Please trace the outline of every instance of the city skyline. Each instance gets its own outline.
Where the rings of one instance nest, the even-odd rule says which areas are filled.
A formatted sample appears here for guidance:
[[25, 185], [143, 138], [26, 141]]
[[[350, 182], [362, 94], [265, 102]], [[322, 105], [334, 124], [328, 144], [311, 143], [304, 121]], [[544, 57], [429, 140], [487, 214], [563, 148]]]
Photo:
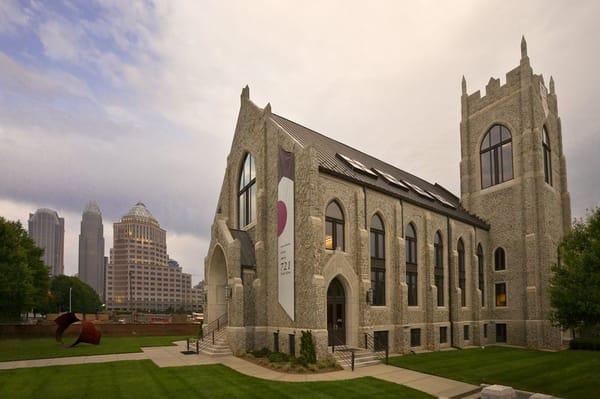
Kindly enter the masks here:
[[79, 248], [78, 277], [92, 287], [101, 298], [105, 298], [105, 248], [102, 218], [102, 214], [98, 205], [91, 200], [86, 206], [82, 214], [81, 225], [81, 232], [79, 236]]
[[[79, 244], [75, 245], [69, 245], [69, 242], [75, 240], [78, 244], [81, 231], [81, 219], [87, 205], [78, 213], [72, 212], [72, 215], [67, 211], [68, 217], [61, 216], [64, 226], [64, 274], [71, 276], [78, 276], [79, 272], [78, 268], [79, 258]], [[204, 279], [203, 274], [196, 271], [199, 269], [188, 266], [179, 259], [186, 258], [184, 253], [181, 257], [177, 255], [170, 260], [176, 260], [180, 267], [187, 273], [192, 275], [192, 284], [196, 285]], [[107, 258], [113, 244], [113, 232], [112, 225], [120, 220], [120, 218], [114, 221], [102, 220], [103, 228], [106, 224], [110, 224], [110, 228], [104, 230], [104, 254]], [[12, 217], [9, 215], [16, 215], [15, 208], [3, 207], [7, 203], [0, 199], [0, 209], [7, 211], [4, 215], [0, 215], [10, 220], [19, 220], [24, 228], [28, 230], [28, 217]], [[48, 209], [61, 215], [65, 213], [59, 209], [54, 209], [39, 207], [33, 209]], [[167, 236], [167, 246], [171, 246], [170, 236]], [[30, 214], [36, 213], [33, 210]]]
[[[597, 2], [581, 3], [578, 7], [542, 2], [463, 3], [439, 6], [388, 4], [366, 9], [345, 3], [343, 18], [332, 21], [329, 15], [338, 15], [339, 4], [332, 3], [318, 7], [280, 6], [257, 7], [186, 4], [176, 8], [166, 4], [132, 6], [126, 2], [92, 7], [5, 1], [0, 12], [0, 90], [7, 95], [0, 99], [0, 167], [10, 172], [0, 176], [0, 215], [26, 223], [27, 214], [40, 207], [56, 209], [65, 219], [65, 274], [77, 272], [77, 237], [81, 207], [92, 198], [101, 205], [106, 223], [114, 223], [131, 204], [140, 200], [146, 203], [169, 231], [168, 244], [185, 271], [193, 274], [195, 284], [202, 278], [210, 227], [234, 124], [240, 87], [249, 84], [257, 104], [274, 103], [273, 112], [285, 114], [333, 137], [459, 193], [458, 138], [460, 79], [465, 74], [469, 92], [484, 89], [491, 76], [505, 82], [505, 73], [518, 53], [514, 45], [524, 33], [530, 45], [534, 67], [555, 78], [563, 127], [574, 216], [580, 217], [600, 199], [600, 160], [594, 153], [600, 145], [600, 117], [595, 109], [595, 94], [600, 88], [596, 75], [600, 68], [599, 43], [588, 40], [600, 8]], [[308, 32], [298, 21], [312, 21]], [[295, 42], [298, 51], [281, 51]], [[113, 233], [105, 229], [105, 241], [111, 242]]]

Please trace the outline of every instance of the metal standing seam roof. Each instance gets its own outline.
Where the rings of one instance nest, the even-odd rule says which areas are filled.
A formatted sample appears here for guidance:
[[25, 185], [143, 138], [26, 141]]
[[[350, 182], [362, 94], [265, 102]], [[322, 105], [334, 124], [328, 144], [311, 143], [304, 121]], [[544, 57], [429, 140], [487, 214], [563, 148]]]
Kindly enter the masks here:
[[247, 266], [256, 267], [255, 250], [254, 245], [250, 236], [248, 232], [243, 230], [234, 229], [230, 229], [230, 232], [233, 238], [239, 240], [241, 245], [241, 251], [240, 262], [242, 266]]
[[[433, 184], [405, 171], [299, 124], [277, 114], [271, 114], [271, 119], [282, 128], [303, 146], [312, 145], [317, 153], [319, 168], [322, 172], [336, 176], [393, 196], [408, 202], [489, 231], [489, 224], [482, 219], [470, 213], [461, 206], [459, 198], [437, 183]], [[430, 199], [418, 194], [414, 189], [405, 190], [390, 183], [380, 176], [374, 177], [357, 171], [336, 155], [338, 154], [346, 156], [362, 163], [369, 169], [376, 169], [391, 175], [396, 178], [417, 186], [430, 193], [443, 198], [456, 208], [452, 208], [435, 199]]]

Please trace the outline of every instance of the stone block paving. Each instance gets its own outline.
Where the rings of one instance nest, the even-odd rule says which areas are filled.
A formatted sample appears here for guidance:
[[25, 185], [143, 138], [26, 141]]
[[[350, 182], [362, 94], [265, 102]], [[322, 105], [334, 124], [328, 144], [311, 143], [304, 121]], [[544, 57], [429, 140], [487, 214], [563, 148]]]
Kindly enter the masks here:
[[130, 360], [141, 360], [150, 359], [159, 367], [174, 367], [215, 364], [222, 364], [246, 375], [267, 380], [291, 382], [301, 382], [343, 380], [368, 376], [416, 389], [437, 397], [444, 398], [463, 397], [471, 393], [478, 392], [480, 387], [465, 383], [383, 364], [360, 368], [353, 371], [348, 370], [311, 374], [291, 374], [269, 369], [234, 356], [211, 357], [203, 354], [198, 355], [194, 354], [186, 355], [180, 352], [186, 350], [185, 341], [180, 341], [174, 346], [151, 347], [143, 348], [141, 353], [134, 353], [58, 358], [0, 362], [0, 370], [31, 367], [39, 367], [96, 363]]

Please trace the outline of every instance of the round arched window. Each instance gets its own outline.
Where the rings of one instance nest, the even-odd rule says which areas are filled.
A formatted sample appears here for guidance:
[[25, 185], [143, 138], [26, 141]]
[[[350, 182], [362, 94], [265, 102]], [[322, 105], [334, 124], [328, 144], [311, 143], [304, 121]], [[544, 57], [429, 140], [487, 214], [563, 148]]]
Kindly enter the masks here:
[[496, 124], [489, 129], [486, 133], [481, 144], [480, 150], [481, 172], [481, 181], [482, 189], [513, 179], [512, 142], [512, 137], [510, 132], [506, 127]]

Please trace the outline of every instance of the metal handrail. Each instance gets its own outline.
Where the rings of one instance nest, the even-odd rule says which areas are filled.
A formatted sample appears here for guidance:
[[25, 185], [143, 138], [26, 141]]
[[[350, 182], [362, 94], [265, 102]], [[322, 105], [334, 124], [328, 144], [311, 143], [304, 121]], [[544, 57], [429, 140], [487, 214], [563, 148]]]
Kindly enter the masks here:
[[349, 362], [351, 366], [351, 370], [354, 371], [355, 365], [355, 349], [347, 346], [346, 344], [342, 342], [340, 338], [334, 335], [331, 337], [333, 338], [332, 353], [336, 352], [340, 353], [339, 357], [343, 360]]
[[389, 346], [388, 342], [383, 343], [385, 344], [383, 349], [376, 350], [375, 345], [375, 339], [373, 334], [366, 332], [364, 334], [364, 348], [376, 354], [377, 358], [380, 360], [385, 359], [385, 363], [388, 364], [389, 358]]
[[214, 345], [215, 341], [215, 332], [219, 336], [218, 331], [223, 330], [228, 324], [228, 313], [224, 313], [216, 319], [211, 322], [207, 325], [202, 327], [199, 339], [203, 342], [205, 337], [210, 337], [213, 345]]

